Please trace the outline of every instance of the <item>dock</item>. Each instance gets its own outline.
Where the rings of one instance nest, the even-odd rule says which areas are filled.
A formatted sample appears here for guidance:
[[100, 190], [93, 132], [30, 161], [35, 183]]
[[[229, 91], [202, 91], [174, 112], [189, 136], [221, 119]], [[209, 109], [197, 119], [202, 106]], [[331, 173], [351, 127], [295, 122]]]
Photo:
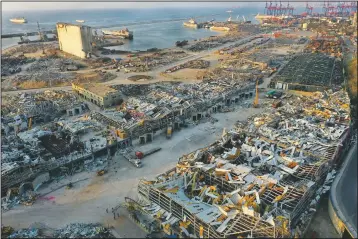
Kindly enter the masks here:
[[[36, 32], [20, 33], [4, 34], [1, 35], [1, 38], [6, 38], [21, 37], [26, 35], [27, 36], [35, 36], [39, 34], [37, 31]], [[55, 30], [50, 30], [44, 31], [41, 33], [46, 34], [56, 34], [56, 30], [54, 29]]]

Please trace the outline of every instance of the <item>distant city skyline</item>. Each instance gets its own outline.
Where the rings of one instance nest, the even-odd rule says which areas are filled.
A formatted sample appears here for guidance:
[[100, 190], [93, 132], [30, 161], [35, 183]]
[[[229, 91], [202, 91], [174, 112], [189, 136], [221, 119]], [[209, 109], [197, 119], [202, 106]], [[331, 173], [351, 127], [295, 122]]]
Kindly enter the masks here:
[[[172, 8], [176, 7], [180, 8], [189, 7], [206, 7], [204, 8], [224, 7], [229, 9], [233, 9], [243, 7], [249, 7], [260, 8], [265, 6], [265, 2], [206, 2], [153, 2], [148, 1], [138, 2], [34, 2], [27, 1], [23, 2], [2, 2], [2, 11], [25, 11], [48, 10], [67, 10], [71, 9], [75, 10], [86, 9], [102, 9], [125, 8], [136, 8], [140, 9], [151, 8]], [[290, 2], [290, 5], [298, 7], [302, 7], [305, 6], [306, 2]], [[321, 4], [323, 3], [317, 2], [312, 2], [312, 4]], [[288, 2], [282, 1], [283, 4], [287, 4]]]

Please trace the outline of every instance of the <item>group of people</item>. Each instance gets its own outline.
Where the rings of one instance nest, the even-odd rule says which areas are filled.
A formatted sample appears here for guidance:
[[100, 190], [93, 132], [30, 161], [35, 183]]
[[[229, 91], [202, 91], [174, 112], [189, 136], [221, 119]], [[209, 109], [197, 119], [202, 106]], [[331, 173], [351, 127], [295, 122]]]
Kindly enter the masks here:
[[[113, 214], [114, 219], [116, 219], [116, 214], [117, 216], [117, 218], [119, 218], [119, 214], [120, 213], [116, 212], [118, 208], [114, 209], [116, 208], [112, 208], [111, 211]], [[109, 213], [108, 207], [106, 210], [106, 213]]]

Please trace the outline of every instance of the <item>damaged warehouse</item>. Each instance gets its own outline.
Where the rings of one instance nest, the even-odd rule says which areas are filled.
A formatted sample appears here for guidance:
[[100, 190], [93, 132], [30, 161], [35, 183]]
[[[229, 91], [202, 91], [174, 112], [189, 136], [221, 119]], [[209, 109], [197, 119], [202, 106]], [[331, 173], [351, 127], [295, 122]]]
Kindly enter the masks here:
[[343, 82], [343, 76], [341, 62], [340, 60], [333, 57], [331, 57], [318, 53], [313, 54], [309, 53], [295, 55], [291, 60], [271, 81], [270, 86], [271, 88], [287, 90], [316, 91], [321, 91], [330, 89], [335, 87], [339, 87]]
[[[138, 184], [138, 193], [144, 212], [155, 218], [167, 234], [176, 234], [189, 237], [228, 237], [232, 235], [243, 237], [268, 237], [283, 238], [297, 235], [302, 236], [322, 194], [328, 191], [335, 173], [331, 166], [339, 163], [338, 151], [345, 142], [350, 131], [348, 122], [349, 112], [347, 108], [339, 114], [335, 113], [338, 109], [334, 102], [345, 97], [347, 103], [349, 98], [342, 91], [331, 93], [332, 98], [326, 102], [323, 94], [317, 94], [315, 99], [298, 99], [298, 103], [292, 106], [289, 99], [285, 99], [286, 104], [272, 113], [267, 113], [237, 124], [235, 129], [223, 134], [222, 138], [209, 146], [182, 156], [174, 169], [158, 176], [153, 180], [143, 179]], [[318, 102], [332, 110], [320, 114], [315, 102]], [[316, 111], [315, 118], [311, 117], [312, 111]], [[301, 110], [304, 105], [306, 110]]]

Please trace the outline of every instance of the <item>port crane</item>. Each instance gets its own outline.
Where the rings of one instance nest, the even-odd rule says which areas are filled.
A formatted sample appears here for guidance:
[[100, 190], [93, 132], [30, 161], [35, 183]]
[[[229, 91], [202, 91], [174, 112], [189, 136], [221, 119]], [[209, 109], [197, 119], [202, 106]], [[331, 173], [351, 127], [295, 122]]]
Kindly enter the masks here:
[[308, 2], [306, 2], [306, 11], [307, 15], [311, 16], [313, 12], [313, 7], [308, 4]]

